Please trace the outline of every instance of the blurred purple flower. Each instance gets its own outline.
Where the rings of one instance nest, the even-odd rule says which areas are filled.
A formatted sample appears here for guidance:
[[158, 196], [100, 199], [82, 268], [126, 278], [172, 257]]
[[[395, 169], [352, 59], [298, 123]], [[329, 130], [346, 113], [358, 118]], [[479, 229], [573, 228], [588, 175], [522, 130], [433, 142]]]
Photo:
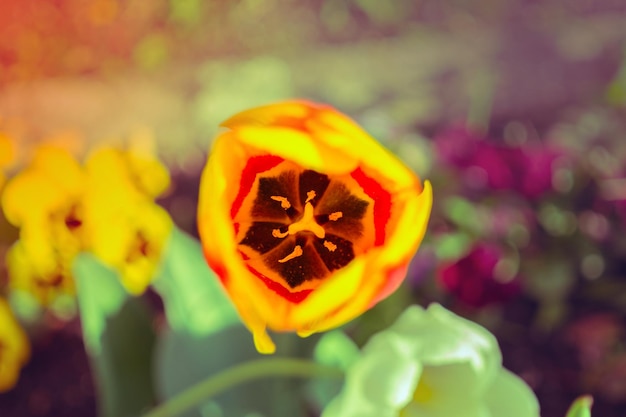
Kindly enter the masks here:
[[503, 259], [503, 252], [499, 247], [488, 244], [477, 244], [467, 255], [454, 263], [441, 267], [437, 272], [437, 280], [441, 287], [463, 304], [477, 308], [492, 304], [504, 303], [516, 296], [520, 291], [519, 277], [504, 277], [497, 267], [498, 263]]
[[618, 214], [624, 222], [621, 224], [626, 224], [626, 199], [622, 200], [617, 200], [615, 203]]
[[441, 161], [447, 164], [462, 167], [467, 167], [477, 151], [478, 143], [484, 139], [482, 135], [469, 129], [461, 124], [450, 126], [450, 127], [438, 135], [435, 139], [435, 148], [437, 155]]
[[552, 149], [535, 147], [533, 148], [528, 147], [520, 150], [521, 156], [521, 170], [524, 175], [520, 178], [521, 182], [519, 186], [521, 193], [531, 198], [536, 198], [553, 189], [552, 182], [555, 160], [560, 157], [562, 153]]
[[469, 187], [481, 189], [488, 188], [495, 190], [513, 190], [530, 199], [534, 199], [553, 189], [552, 182], [554, 161], [563, 154], [559, 151], [543, 146], [511, 147], [496, 143], [483, 137], [479, 134], [461, 126], [455, 126], [443, 132], [435, 140], [435, 145], [438, 156], [442, 162], [456, 167]]

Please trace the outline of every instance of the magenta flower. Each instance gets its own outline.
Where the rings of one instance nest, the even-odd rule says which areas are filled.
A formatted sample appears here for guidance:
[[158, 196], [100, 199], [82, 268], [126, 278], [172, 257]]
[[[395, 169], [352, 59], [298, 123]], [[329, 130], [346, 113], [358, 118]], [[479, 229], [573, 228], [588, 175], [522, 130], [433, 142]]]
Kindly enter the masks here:
[[545, 146], [535, 146], [511, 147], [487, 138], [464, 127], [453, 127], [438, 136], [435, 141], [438, 155], [442, 162], [456, 167], [464, 181], [473, 189], [511, 190], [531, 199], [537, 198], [553, 189], [552, 180], [555, 160], [563, 153]]
[[504, 303], [515, 297], [521, 290], [517, 274], [511, 274], [511, 269], [506, 266], [502, 250], [496, 246], [488, 244], [477, 244], [466, 256], [451, 264], [441, 267], [437, 272], [437, 281], [445, 291], [452, 295], [461, 303], [471, 307], [479, 308], [492, 304]]

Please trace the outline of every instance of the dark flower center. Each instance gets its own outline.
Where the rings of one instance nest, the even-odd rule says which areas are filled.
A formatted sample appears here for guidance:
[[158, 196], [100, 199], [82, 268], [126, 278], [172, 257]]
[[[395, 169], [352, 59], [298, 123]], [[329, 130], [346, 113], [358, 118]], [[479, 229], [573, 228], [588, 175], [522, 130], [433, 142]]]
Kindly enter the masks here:
[[292, 289], [300, 286], [305, 282], [324, 278], [332, 272], [345, 266], [355, 258], [355, 244], [362, 240], [364, 231], [364, 221], [370, 202], [356, 195], [345, 178], [335, 178], [310, 170], [287, 169], [257, 177], [251, 192], [251, 202], [247, 207], [247, 218], [242, 220], [240, 215], [237, 224], [240, 249], [249, 266], [255, 271], [262, 273], [274, 272]]

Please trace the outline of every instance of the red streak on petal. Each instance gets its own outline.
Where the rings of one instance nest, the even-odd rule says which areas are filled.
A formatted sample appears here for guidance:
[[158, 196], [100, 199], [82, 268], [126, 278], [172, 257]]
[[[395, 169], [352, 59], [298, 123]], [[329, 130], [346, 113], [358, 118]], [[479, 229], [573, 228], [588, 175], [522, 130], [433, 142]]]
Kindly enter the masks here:
[[249, 193], [256, 178], [257, 174], [268, 170], [274, 167], [284, 160], [283, 158], [272, 155], [263, 155], [251, 157], [242, 171], [239, 187], [239, 191], [231, 207], [231, 218], [234, 218], [238, 212], [245, 198]]
[[379, 246], [383, 244], [385, 240], [385, 229], [391, 214], [391, 194], [386, 190], [374, 179], [366, 175], [360, 167], [351, 173], [351, 176], [357, 181], [364, 191], [374, 202], [374, 209], [373, 213], [374, 217], [375, 235], [375, 246]]
[[264, 283], [269, 289], [273, 291], [278, 295], [290, 302], [298, 304], [307, 298], [309, 294], [314, 290], [311, 289], [304, 290], [297, 292], [290, 292], [284, 287], [278, 283], [270, 279], [257, 271], [248, 265], [248, 269]]
[[377, 291], [375, 296], [371, 302], [368, 308], [372, 307], [395, 292], [402, 282], [406, 276], [408, 268], [408, 262], [394, 267], [386, 271], [386, 278], [385, 280]]
[[217, 276], [223, 285], [226, 286], [228, 279], [228, 273], [225, 267], [222, 263], [217, 261], [209, 256], [205, 250], [204, 255], [207, 262], [210, 267]]
[[280, 117], [275, 121], [276, 125], [281, 126], [287, 127], [307, 133], [310, 132], [306, 124], [308, 117], [302, 118], [284, 117]]

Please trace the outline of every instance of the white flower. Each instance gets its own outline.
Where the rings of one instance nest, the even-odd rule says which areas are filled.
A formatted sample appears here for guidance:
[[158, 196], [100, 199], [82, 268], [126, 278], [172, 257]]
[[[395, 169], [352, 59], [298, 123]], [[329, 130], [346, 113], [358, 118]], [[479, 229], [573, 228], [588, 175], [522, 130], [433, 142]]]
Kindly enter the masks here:
[[480, 325], [461, 318], [437, 304], [433, 304], [426, 310], [416, 306], [409, 307], [392, 326], [372, 337], [363, 349], [360, 357], [347, 370], [345, 384], [342, 391], [324, 410], [322, 417], [528, 417], [539, 417], [539, 406], [534, 393], [520, 378], [503, 368], [501, 354], [495, 337]]

